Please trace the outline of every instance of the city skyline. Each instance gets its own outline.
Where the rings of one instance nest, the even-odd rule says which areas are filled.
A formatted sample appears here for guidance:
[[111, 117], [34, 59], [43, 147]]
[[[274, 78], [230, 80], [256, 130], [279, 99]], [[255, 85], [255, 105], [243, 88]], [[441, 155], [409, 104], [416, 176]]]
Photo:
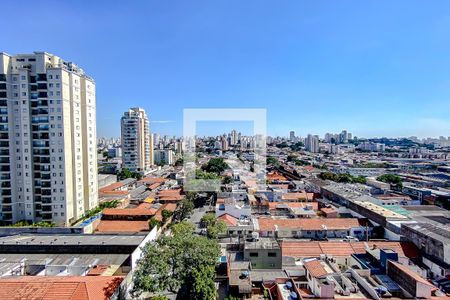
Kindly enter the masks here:
[[[209, 3], [179, 4], [174, 8], [168, 4], [136, 2], [111, 6], [102, 1], [80, 6], [74, 3], [57, 3], [61, 9], [56, 15], [45, 8], [57, 2], [45, 1], [47, 5], [28, 3], [22, 7], [21, 13], [28, 15], [29, 21], [50, 20], [55, 35], [71, 36], [71, 43], [61, 43], [58, 39], [40, 34], [40, 28], [29, 26], [27, 22], [17, 23], [14, 31], [5, 32], [2, 38], [4, 48], [0, 49], [12, 55], [42, 50], [75, 61], [92, 74], [98, 87], [98, 136], [120, 136], [120, 114], [130, 106], [143, 107], [149, 116], [151, 127], [161, 134], [182, 135], [182, 112], [184, 108], [267, 108], [269, 135], [286, 136], [291, 129], [305, 137], [308, 133], [321, 135], [344, 127], [359, 137], [388, 137], [407, 136], [430, 137], [447, 136], [450, 131], [448, 89], [450, 61], [447, 56], [450, 46], [447, 10], [449, 3], [437, 2], [432, 6], [417, 2], [380, 2], [368, 8], [356, 2], [323, 4], [294, 2], [284, 5], [277, 4], [257, 6], [255, 2], [214, 4]], [[6, 29], [17, 17], [14, 3], [5, 3], [5, 9], [11, 12], [0, 21]], [[16, 31], [28, 32], [29, 40], [25, 46]], [[132, 66], [133, 76], [126, 74]]]

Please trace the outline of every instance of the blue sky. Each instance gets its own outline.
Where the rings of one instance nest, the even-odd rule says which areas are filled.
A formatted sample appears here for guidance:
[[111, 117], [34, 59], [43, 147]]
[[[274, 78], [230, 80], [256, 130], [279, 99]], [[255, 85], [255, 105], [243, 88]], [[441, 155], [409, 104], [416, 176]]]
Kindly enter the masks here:
[[96, 79], [98, 136], [118, 136], [120, 115], [131, 105], [145, 108], [152, 121], [152, 130], [164, 134], [182, 134], [182, 108], [267, 108], [269, 134], [287, 136], [290, 129], [304, 137], [307, 133], [320, 134], [346, 129], [358, 136], [450, 136], [450, 1], [243, 1], [239, 0], [209, 1], [5, 1], [2, 6], [0, 50], [11, 54], [35, 51], [47, 51], [77, 63]]

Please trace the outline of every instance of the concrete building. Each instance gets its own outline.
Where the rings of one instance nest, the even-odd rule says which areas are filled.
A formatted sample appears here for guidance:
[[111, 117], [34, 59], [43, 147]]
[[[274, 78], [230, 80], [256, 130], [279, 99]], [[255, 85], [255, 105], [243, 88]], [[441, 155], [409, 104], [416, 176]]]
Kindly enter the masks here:
[[174, 155], [172, 150], [164, 149], [166, 150], [155, 150], [154, 153], [154, 160], [155, 164], [160, 165], [171, 165], [175, 162], [174, 161], [173, 157]]
[[281, 249], [278, 243], [275, 239], [271, 238], [260, 238], [256, 239], [258, 240], [246, 241], [244, 245], [244, 260], [251, 262], [252, 269], [281, 269], [282, 265], [282, 256]]
[[35, 52], [31, 54], [8, 55], [0, 52], [0, 183], [1, 187], [0, 206], [0, 223], [11, 224], [24, 219], [31, 222], [50, 221], [62, 225], [67, 225], [79, 218], [87, 211], [98, 204], [97, 158], [96, 147], [96, 99], [95, 82], [77, 65], [45, 52]]
[[296, 141], [295, 140], [295, 131], [290, 131], [289, 140], [292, 142]]
[[140, 172], [144, 173], [148, 171], [152, 163], [152, 154], [153, 150], [151, 147], [150, 137], [149, 120], [143, 108], [132, 108], [125, 112], [121, 119], [121, 131], [122, 151], [123, 167], [135, 172]]
[[118, 147], [112, 147], [114, 148], [109, 148], [108, 151], [108, 157], [111, 158], [121, 157], [122, 155], [122, 148]]
[[319, 138], [310, 134], [309, 133], [305, 140], [305, 144], [306, 150], [310, 152], [315, 153], [319, 152]]
[[424, 253], [439, 260], [444, 263], [450, 262], [450, 226], [443, 224], [438, 224], [435, 222], [434, 224], [430, 223], [419, 223], [403, 224], [401, 228], [401, 233], [405, 238], [413, 243]]

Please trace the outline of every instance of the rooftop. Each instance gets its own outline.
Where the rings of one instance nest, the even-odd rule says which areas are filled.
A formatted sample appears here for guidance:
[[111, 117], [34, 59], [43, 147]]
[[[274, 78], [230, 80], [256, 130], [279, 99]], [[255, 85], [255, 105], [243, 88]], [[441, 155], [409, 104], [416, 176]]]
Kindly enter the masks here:
[[80, 234], [62, 235], [56, 234], [52, 235], [38, 234], [33, 235], [31, 234], [21, 234], [9, 236], [0, 237], [0, 245], [109, 245], [113, 246], [118, 245], [123, 245], [138, 246], [145, 237], [141, 235], [98, 235]]
[[308, 219], [299, 218], [293, 219], [277, 219], [261, 217], [258, 220], [260, 230], [265, 231], [272, 231], [280, 229], [287, 229], [310, 230], [322, 230], [326, 229], [331, 230], [347, 230], [351, 228], [360, 227], [359, 220], [355, 218], [328, 218], [318, 219], [320, 218]]
[[91, 300], [109, 299], [118, 287], [123, 279], [122, 277], [114, 276], [66, 276], [62, 277], [54, 276], [22, 276], [18, 277], [0, 278], [0, 299], [11, 299], [12, 294], [17, 299], [25, 299], [42, 300], [47, 299], [70, 300]]
[[284, 240], [281, 242], [282, 254], [284, 256], [290, 256], [299, 258], [314, 257], [319, 257], [323, 254], [334, 256], [349, 256], [353, 254], [361, 254], [365, 253], [367, 249], [379, 248], [380, 249], [389, 249], [395, 251], [399, 256], [404, 257], [417, 258], [419, 254], [417, 248], [412, 244], [407, 242], [379, 241], [357, 242], [325, 241], [308, 241], [288, 240]]

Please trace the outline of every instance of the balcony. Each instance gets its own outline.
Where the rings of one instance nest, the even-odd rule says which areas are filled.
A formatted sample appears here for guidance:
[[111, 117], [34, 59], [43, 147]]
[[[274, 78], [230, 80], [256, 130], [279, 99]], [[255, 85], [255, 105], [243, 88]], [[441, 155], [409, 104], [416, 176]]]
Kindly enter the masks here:
[[40, 81], [47, 81], [47, 75], [45, 74], [37, 74], [37, 79], [35, 79], [39, 82]]
[[0, 166], [0, 172], [10, 172], [10, 166], [8, 165], [4, 165]]
[[1, 194], [3, 196], [11, 196], [11, 190], [9, 189], [2, 189]]
[[0, 180], [10, 180], [11, 179], [10, 174], [1, 174], [0, 176]]
[[38, 92], [38, 98], [47, 98], [48, 94], [47, 96], [47, 92]]
[[10, 188], [11, 187], [11, 183], [9, 182], [2, 182], [0, 186], [3, 188]]
[[40, 90], [46, 90], [47, 88], [47, 83], [38, 83], [37, 85], [37, 89]]

